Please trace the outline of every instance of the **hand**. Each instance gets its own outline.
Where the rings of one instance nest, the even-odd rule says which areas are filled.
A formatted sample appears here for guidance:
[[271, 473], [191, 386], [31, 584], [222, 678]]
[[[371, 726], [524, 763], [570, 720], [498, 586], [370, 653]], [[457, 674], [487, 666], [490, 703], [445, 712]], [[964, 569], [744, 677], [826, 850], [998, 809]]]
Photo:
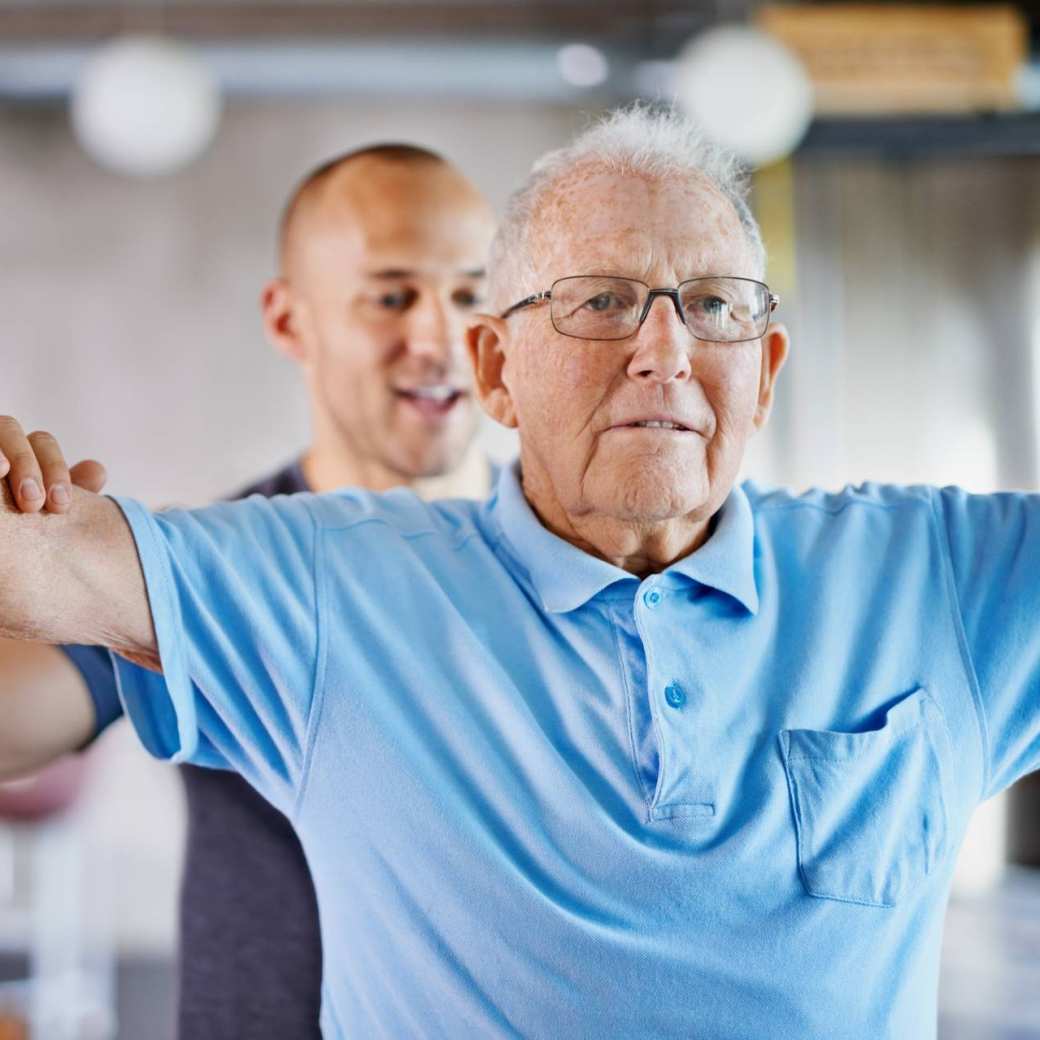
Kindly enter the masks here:
[[0, 481], [6, 481], [16, 505], [22, 512], [31, 513], [44, 509], [52, 513], [66, 513], [71, 505], [70, 488], [73, 484], [88, 491], [100, 493], [107, 479], [105, 468], [94, 460], [84, 460], [69, 469], [57, 441], [51, 434], [40, 431], [25, 435], [20, 424], [10, 416], [0, 416]]

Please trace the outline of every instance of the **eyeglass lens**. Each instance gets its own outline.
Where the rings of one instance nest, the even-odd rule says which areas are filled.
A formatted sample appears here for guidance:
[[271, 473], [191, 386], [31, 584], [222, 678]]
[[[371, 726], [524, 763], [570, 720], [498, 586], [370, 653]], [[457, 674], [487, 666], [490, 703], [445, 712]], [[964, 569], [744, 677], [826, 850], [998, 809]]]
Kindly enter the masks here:
[[[553, 324], [561, 334], [590, 339], [625, 339], [637, 331], [649, 291], [643, 283], [625, 278], [600, 276], [575, 276], [558, 280], [552, 288], [551, 309]], [[769, 317], [769, 296], [767, 288], [756, 281], [733, 277], [714, 277], [686, 281], [679, 286], [680, 306], [687, 325], [694, 336], [707, 341], [723, 342], [756, 339], [764, 333]]]

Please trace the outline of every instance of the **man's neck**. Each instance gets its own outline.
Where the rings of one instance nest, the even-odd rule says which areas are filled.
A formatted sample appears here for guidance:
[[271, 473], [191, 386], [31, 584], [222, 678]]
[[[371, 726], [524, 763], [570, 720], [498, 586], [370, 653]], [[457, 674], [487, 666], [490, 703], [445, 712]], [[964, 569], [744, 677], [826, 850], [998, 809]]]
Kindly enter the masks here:
[[678, 519], [652, 524], [638, 525], [608, 517], [598, 517], [555, 526], [546, 522], [548, 529], [582, 550], [642, 579], [652, 574], [659, 573], [678, 560], [688, 556], [703, 544], [710, 534], [711, 520], [694, 521]]
[[454, 469], [438, 476], [409, 479], [378, 466], [370, 467], [360, 466], [354, 461], [334, 452], [325, 452], [313, 445], [305, 452], [301, 460], [301, 467], [308, 487], [315, 492], [333, 491], [343, 487], [358, 487], [382, 492], [397, 487], [409, 488], [426, 501], [443, 498], [485, 498], [490, 491], [491, 481], [491, 468], [482, 451], [473, 443]]
[[476, 444], [472, 444], [455, 468], [443, 474], [412, 480], [409, 485], [418, 497], [426, 501], [453, 498], [469, 498], [482, 499], [487, 497], [491, 490], [492, 476], [491, 465], [482, 450]]
[[636, 522], [598, 513], [589, 513], [578, 516], [570, 516], [545, 482], [524, 477], [523, 486], [525, 497], [540, 521], [548, 530], [585, 552], [641, 578], [659, 572], [698, 549], [710, 537], [713, 517], [677, 516], [661, 521]]

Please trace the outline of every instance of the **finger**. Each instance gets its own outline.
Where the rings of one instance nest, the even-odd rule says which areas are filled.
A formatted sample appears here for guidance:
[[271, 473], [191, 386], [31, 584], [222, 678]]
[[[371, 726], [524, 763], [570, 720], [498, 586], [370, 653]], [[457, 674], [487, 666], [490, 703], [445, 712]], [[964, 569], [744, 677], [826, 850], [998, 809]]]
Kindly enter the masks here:
[[71, 505], [71, 480], [68, 467], [61, 449], [53, 435], [44, 431], [34, 431], [27, 438], [35, 454], [42, 474], [46, 509], [53, 513], [66, 513]]
[[18, 508], [24, 512], [38, 512], [45, 503], [43, 476], [34, 451], [17, 420], [9, 416], [0, 416], [0, 451], [7, 463], [5, 476]]
[[88, 491], [99, 494], [107, 482], [107, 471], [101, 463], [94, 460], [83, 460], [70, 468], [70, 475], [73, 484]]

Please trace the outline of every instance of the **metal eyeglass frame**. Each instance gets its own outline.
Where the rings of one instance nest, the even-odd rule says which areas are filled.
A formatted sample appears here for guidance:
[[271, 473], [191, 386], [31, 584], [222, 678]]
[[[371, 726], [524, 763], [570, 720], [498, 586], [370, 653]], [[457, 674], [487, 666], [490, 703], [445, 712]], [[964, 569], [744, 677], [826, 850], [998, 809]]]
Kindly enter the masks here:
[[[700, 281], [708, 281], [721, 278], [754, 283], [766, 290], [769, 307], [766, 318], [779, 307], [780, 297], [769, 289], [768, 285], [755, 279], [738, 276], [709, 275], [685, 280], [674, 288], [652, 288], [645, 282], [623, 276], [591, 274], [568, 276], [555, 280], [549, 290], [531, 295], [507, 308], [499, 317], [504, 320], [516, 311], [544, 301], [551, 301], [553, 289], [561, 282], [575, 278], [613, 278], [642, 286], [649, 292], [635, 329], [624, 336], [609, 337], [609, 341], [619, 341], [636, 335], [646, 319], [655, 298], [659, 296], [668, 297], [673, 304], [677, 317], [685, 327], [689, 327], [680, 305], [679, 293], [683, 286]], [[582, 340], [589, 340], [599, 338], [580, 336], [560, 330], [550, 312], [550, 317], [554, 328], [562, 335]], [[726, 340], [717, 342], [748, 342], [762, 337], [764, 330], [760, 335], [739, 340]]]

